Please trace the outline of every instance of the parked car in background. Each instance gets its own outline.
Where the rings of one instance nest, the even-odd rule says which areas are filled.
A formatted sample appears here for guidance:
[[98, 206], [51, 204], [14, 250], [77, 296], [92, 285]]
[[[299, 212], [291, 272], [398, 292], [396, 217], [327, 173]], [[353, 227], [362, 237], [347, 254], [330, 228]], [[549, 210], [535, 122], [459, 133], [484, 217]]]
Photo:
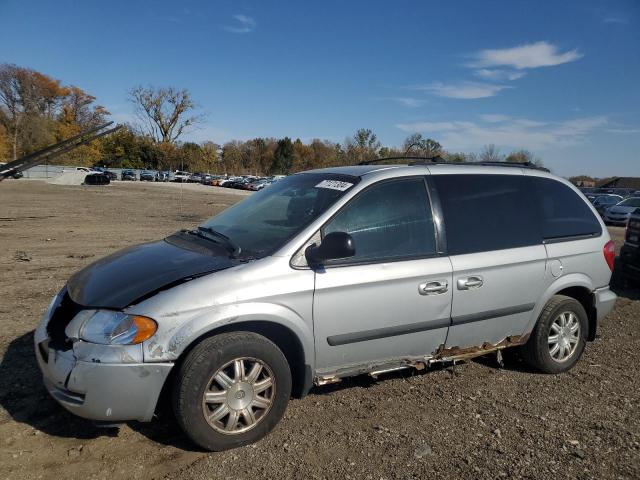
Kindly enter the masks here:
[[622, 276], [627, 280], [640, 285], [640, 207], [630, 214], [626, 229], [624, 245], [622, 246], [619, 257], [619, 263]]
[[[34, 352], [47, 389], [55, 400], [76, 415], [100, 421], [152, 421], [161, 394], [170, 394], [179, 427], [200, 447], [210, 450], [225, 450], [256, 442], [270, 432], [283, 416], [291, 396], [303, 396], [312, 388], [357, 375], [427, 367], [519, 347], [526, 364], [549, 375], [567, 372], [575, 366], [617, 298], [609, 288], [616, 248], [596, 211], [569, 182], [537, 168], [430, 164], [426, 165], [367, 165], [329, 168], [292, 175], [230, 207], [193, 230], [181, 230], [161, 240], [127, 248], [99, 260], [73, 275], [51, 302], [34, 333]], [[579, 375], [600, 376], [583, 367]]]
[[156, 173], [152, 171], [146, 170], [142, 170], [139, 175], [140, 181], [147, 181], [151, 182], [155, 181], [156, 175]]
[[244, 189], [246, 185], [250, 184], [250, 180], [246, 178], [240, 178], [238, 179], [233, 181], [227, 182], [223, 185], [225, 188]]
[[124, 181], [136, 181], [137, 179], [136, 175], [134, 171], [130, 169], [123, 169], [121, 173], [121, 180]]
[[593, 199], [592, 203], [600, 215], [604, 215], [606, 209], [617, 204], [624, 199], [621, 196], [612, 194], [604, 194], [602, 195], [598, 195]]
[[110, 177], [99, 171], [95, 171], [86, 175], [84, 181], [84, 185], [109, 185], [111, 180]]
[[270, 180], [266, 179], [262, 179], [257, 181], [251, 182], [246, 185], [246, 189], [252, 191], [258, 191], [274, 183]]
[[[13, 174], [6, 178], [10, 178], [17, 179], [23, 178], [23, 173], [19, 171], [15, 171]], [[4, 162], [0, 162], [0, 167], [1, 167], [7, 164]], [[3, 169], [1, 168], [0, 168], [1, 171]]]
[[229, 178], [225, 175], [220, 175], [216, 176], [211, 180], [210, 185], [215, 186], [220, 186], [222, 182], [224, 182]]
[[230, 183], [235, 182], [242, 180], [242, 177], [234, 176], [230, 176], [228, 177], [220, 180], [218, 185], [223, 187], [227, 187]]
[[170, 172], [168, 171], [157, 171], [155, 177], [155, 181], [160, 182], [166, 182], [170, 181]]
[[210, 185], [210, 183], [213, 177], [209, 174], [202, 174], [200, 183], [201, 183], [204, 185]]
[[223, 177], [219, 175], [208, 175], [205, 177], [209, 177], [203, 180], [203, 184], [213, 186], [218, 184], [218, 183]]
[[175, 171], [174, 174], [174, 181], [177, 182], [187, 182], [190, 180], [191, 176], [192, 175], [188, 172], [184, 171]]
[[188, 181], [192, 183], [201, 183], [203, 178], [203, 174], [199, 172], [197, 172], [192, 174], [191, 173], [190, 177]]
[[93, 170], [102, 174], [106, 176], [111, 180], [109, 181], [117, 180], [117, 174], [102, 167], [94, 167]]
[[629, 219], [632, 212], [633, 212], [640, 207], [640, 197], [630, 197], [620, 202], [614, 206], [607, 208], [604, 213], [604, 217], [605, 223], [620, 225], [625, 225]]

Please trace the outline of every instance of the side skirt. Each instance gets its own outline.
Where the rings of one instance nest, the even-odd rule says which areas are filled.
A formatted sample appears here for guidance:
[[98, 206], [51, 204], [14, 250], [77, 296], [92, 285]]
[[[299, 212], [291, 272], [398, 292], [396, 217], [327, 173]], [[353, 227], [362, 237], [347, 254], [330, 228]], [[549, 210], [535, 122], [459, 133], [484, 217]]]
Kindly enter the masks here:
[[313, 383], [318, 386], [339, 382], [344, 378], [365, 374], [375, 378], [381, 374], [411, 368], [419, 371], [429, 367], [433, 364], [466, 360], [511, 347], [526, 344], [530, 334], [520, 335], [510, 336], [495, 344], [487, 342], [477, 346], [469, 347], [452, 347], [446, 348], [442, 344], [432, 355], [421, 357], [407, 357], [385, 360], [385, 361], [361, 365], [353, 365], [342, 367], [334, 371], [316, 372]]

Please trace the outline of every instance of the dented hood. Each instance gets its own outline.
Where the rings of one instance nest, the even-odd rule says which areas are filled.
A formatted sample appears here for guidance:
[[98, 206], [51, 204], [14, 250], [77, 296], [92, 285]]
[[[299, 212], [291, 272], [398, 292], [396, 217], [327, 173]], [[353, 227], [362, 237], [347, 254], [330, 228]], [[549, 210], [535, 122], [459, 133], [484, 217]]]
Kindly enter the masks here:
[[179, 233], [164, 240], [133, 246], [96, 261], [73, 275], [67, 285], [68, 293], [74, 302], [83, 306], [122, 309], [149, 295], [187, 279], [228, 268], [237, 265], [240, 261], [230, 258], [226, 251], [214, 243], [195, 238], [191, 239]]

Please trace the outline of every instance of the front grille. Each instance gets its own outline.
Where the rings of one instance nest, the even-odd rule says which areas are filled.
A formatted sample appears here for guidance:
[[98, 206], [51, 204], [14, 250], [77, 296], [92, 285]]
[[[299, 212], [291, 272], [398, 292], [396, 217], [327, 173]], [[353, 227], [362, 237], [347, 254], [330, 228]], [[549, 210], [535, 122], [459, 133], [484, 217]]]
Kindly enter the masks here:
[[49, 339], [49, 346], [54, 349], [64, 351], [72, 349], [71, 341], [66, 337], [65, 330], [67, 326], [75, 316], [83, 307], [72, 301], [68, 293], [66, 291], [63, 297], [57, 308], [53, 311], [47, 327], [47, 331]]

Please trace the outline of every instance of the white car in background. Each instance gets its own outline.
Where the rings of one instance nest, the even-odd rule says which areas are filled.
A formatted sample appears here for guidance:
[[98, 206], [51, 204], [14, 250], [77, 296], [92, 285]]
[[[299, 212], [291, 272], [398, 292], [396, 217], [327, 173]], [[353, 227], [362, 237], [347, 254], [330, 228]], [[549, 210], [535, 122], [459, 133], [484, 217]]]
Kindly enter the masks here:
[[191, 177], [191, 173], [184, 171], [175, 171], [174, 174], [174, 181], [177, 182], [187, 182], [189, 181]]
[[223, 180], [221, 180], [218, 184], [219, 186], [223, 186], [228, 183], [237, 181], [242, 180], [243, 177], [235, 176], [231, 176]]

